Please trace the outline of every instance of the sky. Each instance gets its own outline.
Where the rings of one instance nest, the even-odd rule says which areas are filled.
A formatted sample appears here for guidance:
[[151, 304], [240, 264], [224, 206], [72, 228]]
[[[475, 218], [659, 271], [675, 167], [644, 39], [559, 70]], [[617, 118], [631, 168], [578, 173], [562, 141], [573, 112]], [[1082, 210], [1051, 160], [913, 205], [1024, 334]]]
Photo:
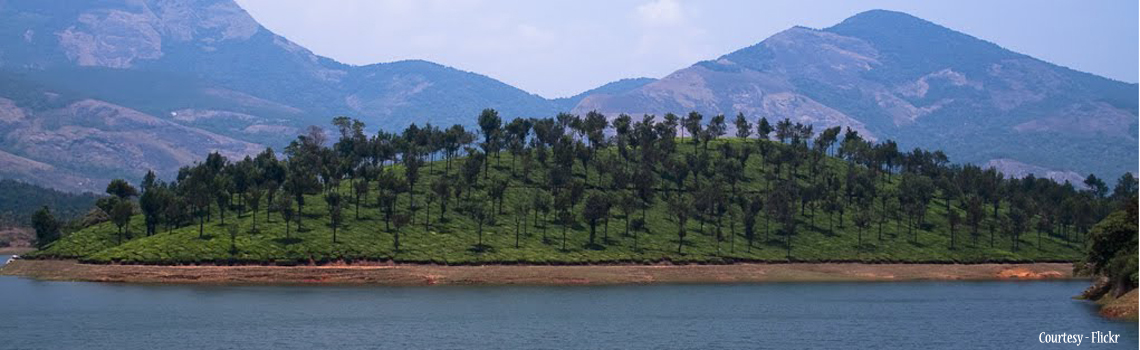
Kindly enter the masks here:
[[321, 55], [349, 64], [361, 65], [410, 59], [422, 59], [485, 75], [547, 98], [567, 97], [621, 78], [646, 77], [660, 78], [674, 71], [757, 43], [770, 36], [796, 25], [824, 29], [864, 10], [881, 9], [901, 11], [1049, 62], [1125, 82], [1137, 82], [1140, 62], [1140, 35], [1138, 29], [1138, 0], [1075, 1], [1007, 0], [908, 1], [904, 0], [849, 1], [611, 0], [543, 1], [503, 0], [235, 0], [267, 28]]

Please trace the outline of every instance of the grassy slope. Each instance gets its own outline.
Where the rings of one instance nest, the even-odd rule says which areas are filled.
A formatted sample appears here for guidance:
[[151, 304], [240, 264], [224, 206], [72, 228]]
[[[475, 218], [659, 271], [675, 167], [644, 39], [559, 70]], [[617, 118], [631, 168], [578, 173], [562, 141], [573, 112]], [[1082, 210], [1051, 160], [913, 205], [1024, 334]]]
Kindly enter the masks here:
[[[426, 211], [417, 211], [414, 222], [401, 230], [401, 251], [393, 251], [393, 234], [385, 229], [382, 215], [374, 206], [373, 197], [361, 206], [359, 220], [355, 219], [351, 200], [344, 209], [344, 224], [338, 231], [339, 243], [333, 243], [323, 199], [315, 196], [306, 200], [304, 228], [300, 233], [293, 226], [292, 237], [285, 239], [285, 224], [276, 213], [267, 219], [263, 207], [257, 216], [257, 232], [251, 231], [253, 216], [247, 212], [237, 220], [242, 230], [236, 239], [236, 252], [232, 252], [229, 233], [216, 217], [205, 225], [206, 237], [200, 240], [197, 225], [182, 227], [150, 237], [135, 237], [118, 246], [115, 241], [115, 228], [108, 222], [72, 234], [35, 255], [80, 258], [86, 261], [171, 264], [200, 262], [299, 263], [360, 259], [457, 264], [497, 263], [534, 263], [538, 264], [671, 261], [676, 262], [786, 261], [783, 238], [777, 235], [779, 226], [773, 219], [769, 240], [764, 240], [764, 213], [758, 217], [758, 240], [748, 253], [742, 224], [736, 224], [735, 250], [731, 247], [727, 215], [719, 256], [710, 221], [701, 233], [699, 220], [690, 219], [683, 254], [677, 254], [677, 225], [660, 196], [648, 212], [647, 229], [639, 233], [639, 250], [633, 251], [633, 236], [623, 236], [624, 218], [615, 208], [609, 229], [609, 242], [601, 249], [586, 249], [589, 228], [581, 218], [568, 231], [567, 251], [561, 251], [561, 226], [553, 222], [547, 224], [549, 240], [543, 242], [541, 215], [537, 228], [531, 220], [533, 213], [529, 213], [519, 248], [514, 247], [516, 226], [511, 203], [531, 200], [530, 186], [515, 178], [496, 223], [484, 227], [484, 244], [490, 247], [482, 251], [475, 249], [477, 239], [474, 221], [452, 210], [459, 204], [453, 198], [444, 222], [440, 222], [438, 201], [430, 204], [431, 226], [425, 226]], [[820, 209], [813, 225], [811, 217], [801, 216], [797, 235], [793, 239], [792, 260], [799, 261], [928, 262], [992, 262], [1077, 260], [1080, 254], [1078, 245], [1047, 236], [1038, 248], [1036, 232], [1023, 233], [1020, 252], [1010, 252], [1010, 240], [999, 232], [995, 248], [989, 248], [988, 223], [983, 223], [977, 245], [972, 243], [967, 225], [958, 226], [958, 249], [950, 250], [944, 203], [938, 198], [930, 206], [927, 225], [919, 233], [919, 244], [912, 243], [906, 230], [891, 219], [884, 226], [883, 242], [877, 240], [876, 224], [863, 233], [863, 246], [857, 246], [857, 229], [851, 222], [853, 211], [847, 209], [844, 228], [837, 226], [834, 234], [828, 233], [828, 216]], [[426, 165], [416, 188], [417, 205], [430, 195], [430, 181], [444, 172], [443, 162], [436, 162], [430, 171]], [[763, 189], [759, 155], [750, 158], [747, 172], [749, 181], [741, 186], [742, 191]], [[498, 166], [492, 155], [492, 175], [510, 175], [510, 155], [505, 151]], [[141, 214], [132, 219], [131, 232], [143, 232]], [[399, 210], [406, 210], [409, 198], [406, 194], [399, 197]], [[827, 164], [841, 171], [845, 165], [835, 160]], [[236, 212], [228, 212], [226, 222], [235, 223]], [[342, 185], [342, 194], [350, 192], [347, 180]], [[543, 176], [539, 170], [531, 175], [537, 182]], [[692, 147], [686, 143], [679, 148], [688, 152]], [[580, 164], [576, 163], [576, 176], [581, 176]], [[457, 163], [452, 164], [451, 172], [459, 172]], [[591, 168], [591, 184], [597, 176]], [[597, 228], [600, 242], [603, 227]]]

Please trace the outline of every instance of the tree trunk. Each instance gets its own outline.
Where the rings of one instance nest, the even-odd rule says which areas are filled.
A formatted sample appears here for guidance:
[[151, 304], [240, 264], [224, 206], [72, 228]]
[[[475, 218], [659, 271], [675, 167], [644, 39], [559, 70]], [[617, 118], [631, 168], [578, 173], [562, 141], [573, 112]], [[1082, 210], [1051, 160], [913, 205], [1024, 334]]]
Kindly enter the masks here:
[[994, 246], [995, 237], [994, 230], [994, 223], [990, 223], [990, 236], [991, 234], [990, 241], [990, 247], [993, 248]]
[[955, 225], [951, 225], [950, 236], [950, 248], [952, 251], [955, 247]]
[[[414, 186], [413, 184], [409, 184], [408, 190], [409, 196], [409, 201], [408, 210], [410, 211], [414, 211]], [[414, 216], [409, 220], [414, 223]]]
[[766, 243], [769, 239], [770, 240], [769, 236], [770, 226], [770, 217], [769, 215], [765, 215], [765, 237], [764, 239]]
[[978, 236], [978, 226], [976, 223], [973, 226], [972, 234], [971, 234], [974, 247], [975, 246], [977, 246]]
[[595, 232], [596, 224], [597, 224], [596, 220], [590, 220], [590, 228], [589, 243], [591, 246], [595, 245]]
[[566, 234], [567, 228], [567, 224], [563, 222], [562, 229], [562, 245], [561, 249], [564, 251], [566, 250], [567, 232]]
[[[636, 230], [633, 234], [634, 244], [634, 252], [635, 252], [639, 249], [638, 246], [638, 236]], [[626, 222], [626, 228], [627, 234], [628, 236], [629, 226], [629, 222], [628, 217], [627, 215]]]
[[718, 257], [721, 253], [721, 249], [720, 246], [722, 239], [721, 221], [721, 217], [718, 215], [715, 226], [716, 231], [714, 237], [716, 243], [717, 253]]
[[607, 216], [604, 220], [604, 226], [603, 245], [607, 245], [609, 241], [608, 236], [608, 227], [609, 219], [608, 214]]
[[791, 248], [791, 234], [790, 232], [786, 232], [786, 238], [785, 242], [786, 250], [786, 257], [789, 261], [791, 258], [791, 254], [790, 256]]
[[881, 217], [878, 223], [878, 239], [881, 243], [882, 240], [883, 224], [885, 220], [885, 218], [883, 217]]
[[296, 227], [297, 227], [299, 232], [302, 229], [303, 207], [300, 201], [297, 201], [297, 223]]
[[630, 224], [629, 215], [628, 213], [625, 214], [624, 223], [624, 235], [625, 237], [629, 237], [630, 228]]
[[684, 239], [682, 235], [679, 234], [678, 239], [679, 237], [678, 244], [678, 254], [682, 254], [683, 240]]
[[735, 220], [734, 218], [730, 218], [730, 253], [733, 254], [735, 253]]

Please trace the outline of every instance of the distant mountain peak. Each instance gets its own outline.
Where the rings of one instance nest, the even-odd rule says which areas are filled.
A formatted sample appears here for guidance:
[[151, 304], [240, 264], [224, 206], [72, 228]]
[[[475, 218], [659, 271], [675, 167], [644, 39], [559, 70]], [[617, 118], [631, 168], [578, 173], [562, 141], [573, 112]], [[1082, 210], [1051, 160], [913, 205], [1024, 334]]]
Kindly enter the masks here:
[[823, 31], [866, 41], [880, 53], [884, 64], [896, 66], [907, 78], [914, 78], [943, 69], [952, 67], [971, 76], [986, 74], [991, 64], [1005, 60], [1026, 58], [1027, 56], [1011, 51], [993, 43], [902, 12], [883, 10], [872, 10], [857, 14]]
[[[1069, 171], [1111, 176], [1135, 167], [1135, 133], [1111, 131], [1136, 130], [1136, 86], [1066, 69], [1007, 49], [1001, 46], [902, 12], [872, 9], [855, 15], [831, 27], [819, 29], [797, 26], [781, 31], [760, 42], [670, 74], [656, 82], [619, 94], [587, 97], [573, 110], [583, 112], [596, 109], [608, 113], [654, 113], [696, 111], [705, 114], [744, 114], [750, 118], [789, 119], [822, 127], [841, 126], [854, 128], [865, 136], [896, 140], [902, 145], [945, 150], [954, 160], [982, 164], [995, 159], [1010, 159], [1032, 166], [1032, 172]], [[1105, 154], [1120, 155], [1112, 159], [1099, 160], [1080, 156], [1074, 145], [1092, 145]], [[1007, 161], [990, 164], [1013, 164]]]
[[924, 38], [929, 41], [952, 39], [957, 40], [981, 40], [940, 25], [903, 12], [884, 10], [871, 10], [856, 14], [833, 26], [823, 29], [826, 31], [873, 41], [894, 40], [901, 38]]
[[877, 9], [859, 13], [848, 18], [839, 23], [823, 30], [849, 35], [853, 33], [863, 33], [862, 37], [866, 37], [870, 34], [883, 35], [909, 35], [920, 34], [925, 37], [938, 38], [944, 38], [948, 36], [959, 36], [963, 38], [977, 39], [933, 22], [902, 12]]
[[904, 12], [881, 9], [874, 9], [858, 13], [844, 20], [839, 25], [846, 23], [872, 22], [881, 23], [888, 23], [902, 25], [920, 25], [933, 24], [931, 22]]

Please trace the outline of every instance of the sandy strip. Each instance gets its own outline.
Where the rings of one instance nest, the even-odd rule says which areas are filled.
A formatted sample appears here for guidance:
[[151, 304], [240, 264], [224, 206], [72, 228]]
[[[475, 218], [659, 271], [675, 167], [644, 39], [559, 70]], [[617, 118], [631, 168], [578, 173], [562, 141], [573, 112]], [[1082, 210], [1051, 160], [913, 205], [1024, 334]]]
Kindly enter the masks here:
[[28, 247], [4, 247], [0, 249], [0, 255], [15, 255], [24, 254], [35, 250], [34, 248]]
[[402, 286], [425, 285], [594, 285], [672, 283], [747, 283], [772, 282], [882, 281], [949, 280], [1015, 280], [1074, 279], [1071, 263], [1007, 264], [881, 264], [823, 263], [703, 265], [625, 265], [547, 266], [496, 265], [474, 266], [405, 265], [275, 266], [170, 266], [81, 264], [71, 260], [16, 260], [0, 269], [0, 274], [51, 280], [142, 283], [259, 284], [357, 284]]

